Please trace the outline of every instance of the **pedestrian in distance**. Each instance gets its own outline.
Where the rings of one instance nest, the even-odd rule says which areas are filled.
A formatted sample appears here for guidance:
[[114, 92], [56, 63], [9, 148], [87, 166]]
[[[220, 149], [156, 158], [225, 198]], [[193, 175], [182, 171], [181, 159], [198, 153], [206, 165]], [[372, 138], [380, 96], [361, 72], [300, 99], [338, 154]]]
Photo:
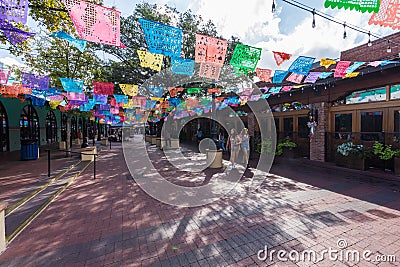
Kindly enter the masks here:
[[241, 131], [240, 138], [241, 141], [240, 146], [243, 153], [243, 162], [248, 168], [248, 161], [250, 148], [249, 141], [249, 137], [248, 130], [249, 129], [245, 128]]
[[163, 127], [163, 137], [165, 141], [165, 146], [169, 148], [171, 147], [171, 135], [168, 129], [165, 128], [167, 127]]
[[225, 138], [224, 131], [221, 129], [220, 129], [218, 137], [218, 139], [220, 146], [224, 153], [225, 151], [226, 153], [225, 142]]
[[198, 143], [202, 140], [203, 136], [203, 132], [201, 128], [202, 127], [199, 127], [197, 133], [197, 141]]
[[231, 153], [230, 157], [232, 165], [232, 169], [234, 169], [236, 168], [235, 163], [240, 150], [240, 137], [237, 132], [236, 129], [232, 128], [230, 134], [228, 141], [229, 143]]

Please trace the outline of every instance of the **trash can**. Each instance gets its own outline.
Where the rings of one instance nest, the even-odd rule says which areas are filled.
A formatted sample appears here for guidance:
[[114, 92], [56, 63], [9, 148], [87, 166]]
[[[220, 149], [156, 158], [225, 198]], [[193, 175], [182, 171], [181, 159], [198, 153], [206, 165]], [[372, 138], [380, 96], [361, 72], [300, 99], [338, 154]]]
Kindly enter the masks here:
[[207, 165], [209, 165], [209, 168], [221, 168], [223, 167], [222, 160], [222, 150], [212, 150], [206, 149], [206, 157]]
[[37, 160], [39, 157], [39, 148], [38, 141], [36, 140], [22, 140], [21, 143], [21, 160]]

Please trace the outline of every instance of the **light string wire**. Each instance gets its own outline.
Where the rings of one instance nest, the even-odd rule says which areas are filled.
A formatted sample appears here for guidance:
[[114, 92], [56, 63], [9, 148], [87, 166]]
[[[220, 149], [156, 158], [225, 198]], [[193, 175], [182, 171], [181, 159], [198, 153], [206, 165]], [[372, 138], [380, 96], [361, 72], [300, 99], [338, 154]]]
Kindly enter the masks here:
[[389, 43], [395, 44], [399, 46], [400, 46], [400, 43], [394, 42], [383, 36], [381, 36], [377, 34], [355, 25], [351, 24], [349, 24], [345, 21], [341, 21], [326, 13], [319, 11], [312, 7], [306, 5], [295, 0], [281, 0], [284, 2], [301, 9], [309, 12], [313, 14], [340, 25], [345, 25], [345, 27], [361, 33], [366, 34], [367, 34], [369, 38], [371, 36], [382, 40], [386, 40]]

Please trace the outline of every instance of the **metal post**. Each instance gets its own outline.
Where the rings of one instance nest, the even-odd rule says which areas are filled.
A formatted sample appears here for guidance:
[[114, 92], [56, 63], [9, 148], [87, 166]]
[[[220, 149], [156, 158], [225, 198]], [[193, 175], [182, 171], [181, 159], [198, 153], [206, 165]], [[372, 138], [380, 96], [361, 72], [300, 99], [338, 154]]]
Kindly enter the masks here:
[[95, 146], [95, 136], [93, 132], [93, 146]]
[[109, 141], [110, 149], [110, 151], [112, 146], [111, 143], [111, 139]]
[[50, 153], [50, 149], [46, 149], [48, 156], [47, 154], [48, 158], [48, 177], [50, 177], [50, 171], [51, 173], [50, 169], [51, 169], [50, 163], [51, 165]]
[[96, 177], [96, 154], [94, 154], [94, 160], [93, 164], [94, 172], [94, 178], [93, 178], [95, 181]]

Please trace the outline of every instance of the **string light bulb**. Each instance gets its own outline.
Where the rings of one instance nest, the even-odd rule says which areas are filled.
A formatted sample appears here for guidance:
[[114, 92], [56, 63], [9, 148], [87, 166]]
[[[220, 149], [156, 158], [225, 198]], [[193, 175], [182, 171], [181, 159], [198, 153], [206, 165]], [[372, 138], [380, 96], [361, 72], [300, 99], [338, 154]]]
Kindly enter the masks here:
[[390, 39], [389, 41], [388, 39], [387, 44], [388, 42], [387, 53], [391, 53], [392, 52], [390, 44]]
[[276, 8], [275, 1], [273, 0], [272, 3], [272, 13], [274, 13]]
[[312, 28], [315, 28], [316, 27], [315, 18], [315, 9], [313, 9], [312, 14], [313, 15]]
[[344, 28], [343, 39], [346, 39], [347, 35], [346, 30], [346, 21], [343, 25]]
[[371, 47], [372, 45], [371, 38], [371, 34], [372, 33], [368, 32], [368, 45], [367, 43], [368, 47]]

